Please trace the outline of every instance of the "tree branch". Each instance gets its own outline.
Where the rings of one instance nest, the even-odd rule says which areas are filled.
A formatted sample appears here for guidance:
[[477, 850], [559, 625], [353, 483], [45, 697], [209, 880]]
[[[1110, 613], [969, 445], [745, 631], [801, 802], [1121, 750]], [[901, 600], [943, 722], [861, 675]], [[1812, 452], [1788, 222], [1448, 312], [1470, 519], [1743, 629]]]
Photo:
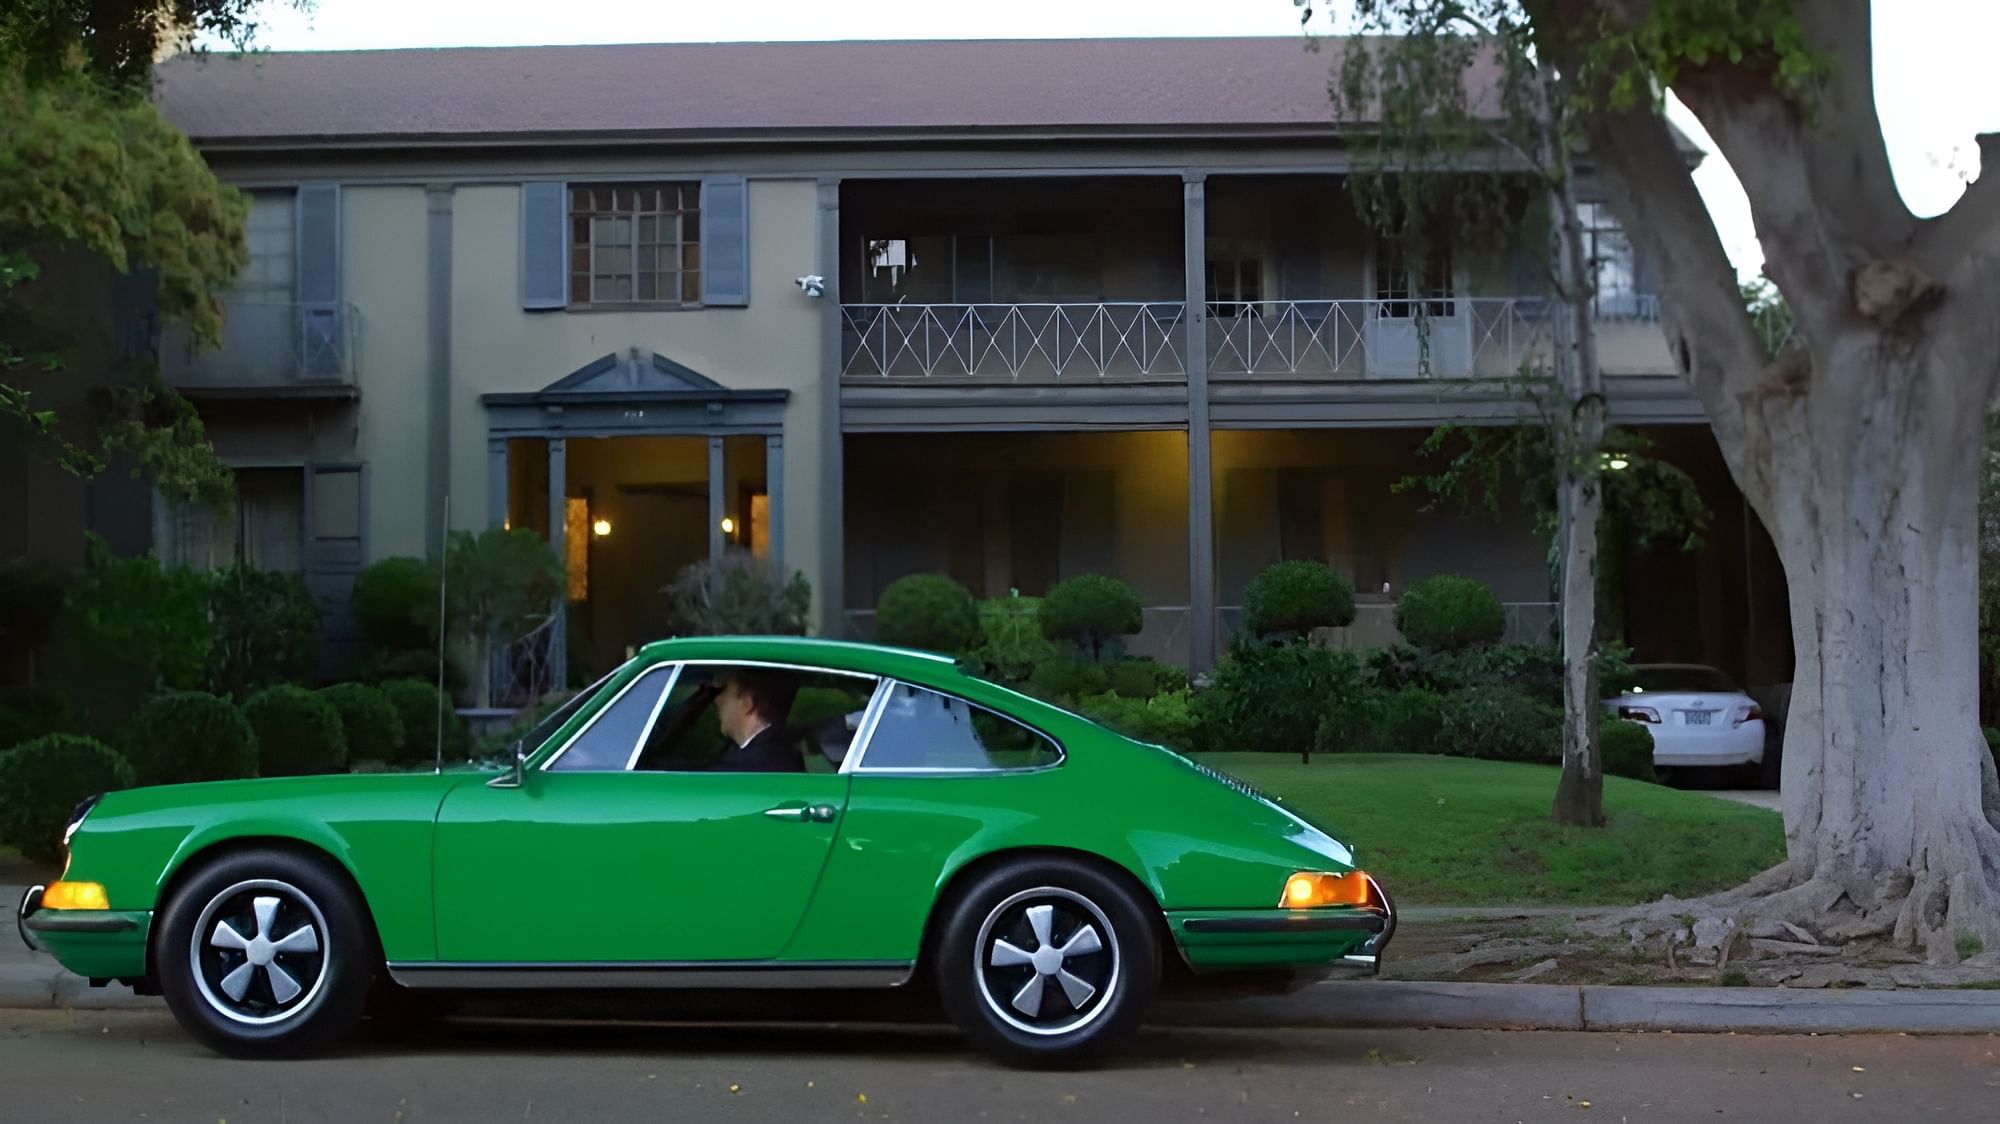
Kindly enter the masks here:
[[[1747, 450], [1744, 399], [1759, 385], [1769, 356], [1741, 294], [1734, 269], [1664, 117], [1645, 106], [1626, 110], [1602, 110], [1585, 116], [1590, 158], [1610, 194], [1629, 236], [1662, 266], [1664, 326], [1676, 366], [1709, 416], [1723, 451]], [[1732, 466], [1747, 493], [1762, 476], [1760, 465], [1745, 463]]]

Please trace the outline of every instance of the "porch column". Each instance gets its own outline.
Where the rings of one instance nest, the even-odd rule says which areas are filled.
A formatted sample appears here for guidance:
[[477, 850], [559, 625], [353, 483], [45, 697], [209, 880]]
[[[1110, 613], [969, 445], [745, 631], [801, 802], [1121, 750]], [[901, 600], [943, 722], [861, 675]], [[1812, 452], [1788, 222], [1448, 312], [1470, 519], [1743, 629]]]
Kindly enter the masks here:
[[508, 521], [509, 486], [508, 446], [505, 438], [489, 438], [487, 443], [488, 453], [488, 471], [486, 507], [488, 528], [502, 527]]
[[817, 451], [809, 444], [806, 453], [817, 456], [814, 474], [818, 481], [810, 501], [818, 513], [817, 566], [809, 577], [813, 587], [815, 633], [835, 638], [846, 635], [844, 568], [844, 456], [841, 411], [841, 383], [843, 332], [841, 303], [840, 180], [827, 177], [817, 184], [818, 235], [817, 270], [824, 280], [820, 328], [820, 381], [816, 399], [819, 417], [806, 423], [818, 425]]
[[710, 436], [708, 440], [708, 525], [709, 559], [716, 560], [723, 556], [725, 545], [721, 523], [726, 511], [724, 437]]
[[773, 434], [766, 437], [766, 474], [768, 537], [768, 559], [782, 581], [786, 574], [784, 555], [784, 500], [783, 470], [784, 452], [782, 435]]
[[1188, 397], [1189, 613], [1190, 670], [1206, 670], [1215, 662], [1214, 550], [1210, 418], [1207, 377], [1205, 173], [1185, 172], [1184, 177], [1184, 255], [1186, 359]]
[[[549, 541], [558, 559], [566, 559], [566, 438], [552, 437], [547, 441], [548, 465]], [[558, 690], [565, 689], [568, 681], [567, 666], [567, 584], [558, 592], [554, 609], [550, 645], [550, 662], [554, 684]]]

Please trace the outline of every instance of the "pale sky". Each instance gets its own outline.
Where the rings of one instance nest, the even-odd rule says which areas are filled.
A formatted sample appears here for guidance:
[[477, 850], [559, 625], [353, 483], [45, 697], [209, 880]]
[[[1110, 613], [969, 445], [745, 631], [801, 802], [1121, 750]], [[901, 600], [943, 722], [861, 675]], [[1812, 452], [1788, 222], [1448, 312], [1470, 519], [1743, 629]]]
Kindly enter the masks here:
[[[278, 51], [573, 43], [797, 40], [1269, 35], [1298, 34], [1298, 9], [1288, 0], [1080, 0], [709, 0], [584, 0], [532, 5], [504, 0], [321, 0], [311, 16], [274, 2], [267, 7], [257, 45]], [[1914, 212], [1925, 217], [1946, 211], [1978, 169], [1974, 134], [2000, 130], [2000, 72], [1991, 51], [2000, 40], [2000, 4], [1992, 0], [1882, 0], [1874, 5], [1877, 105], [1900, 191]], [[1720, 156], [1710, 156], [1695, 177], [1739, 272], [1754, 277], [1762, 259], [1741, 187]], [[1669, 115], [1711, 153], [1714, 148], [1689, 111], [1672, 101]]]

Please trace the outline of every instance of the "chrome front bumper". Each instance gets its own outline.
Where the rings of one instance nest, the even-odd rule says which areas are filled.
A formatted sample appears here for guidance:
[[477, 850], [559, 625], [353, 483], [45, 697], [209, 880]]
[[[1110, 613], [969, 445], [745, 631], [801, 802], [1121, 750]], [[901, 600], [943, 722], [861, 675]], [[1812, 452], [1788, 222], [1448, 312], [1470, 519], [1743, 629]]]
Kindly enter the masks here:
[[35, 940], [27, 924], [29, 916], [40, 908], [45, 889], [45, 885], [37, 884], [29, 887], [24, 893], [17, 908], [17, 931], [22, 941], [31, 951], [40, 952], [45, 951], [39, 942]]

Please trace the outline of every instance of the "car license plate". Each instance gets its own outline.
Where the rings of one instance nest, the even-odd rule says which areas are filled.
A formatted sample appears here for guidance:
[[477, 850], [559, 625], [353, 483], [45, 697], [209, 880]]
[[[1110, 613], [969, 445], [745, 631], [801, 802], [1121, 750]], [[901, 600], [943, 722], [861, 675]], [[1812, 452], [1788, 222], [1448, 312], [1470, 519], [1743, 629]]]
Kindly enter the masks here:
[[1684, 724], [1692, 726], [1705, 726], [1710, 725], [1714, 711], [1682, 711]]

